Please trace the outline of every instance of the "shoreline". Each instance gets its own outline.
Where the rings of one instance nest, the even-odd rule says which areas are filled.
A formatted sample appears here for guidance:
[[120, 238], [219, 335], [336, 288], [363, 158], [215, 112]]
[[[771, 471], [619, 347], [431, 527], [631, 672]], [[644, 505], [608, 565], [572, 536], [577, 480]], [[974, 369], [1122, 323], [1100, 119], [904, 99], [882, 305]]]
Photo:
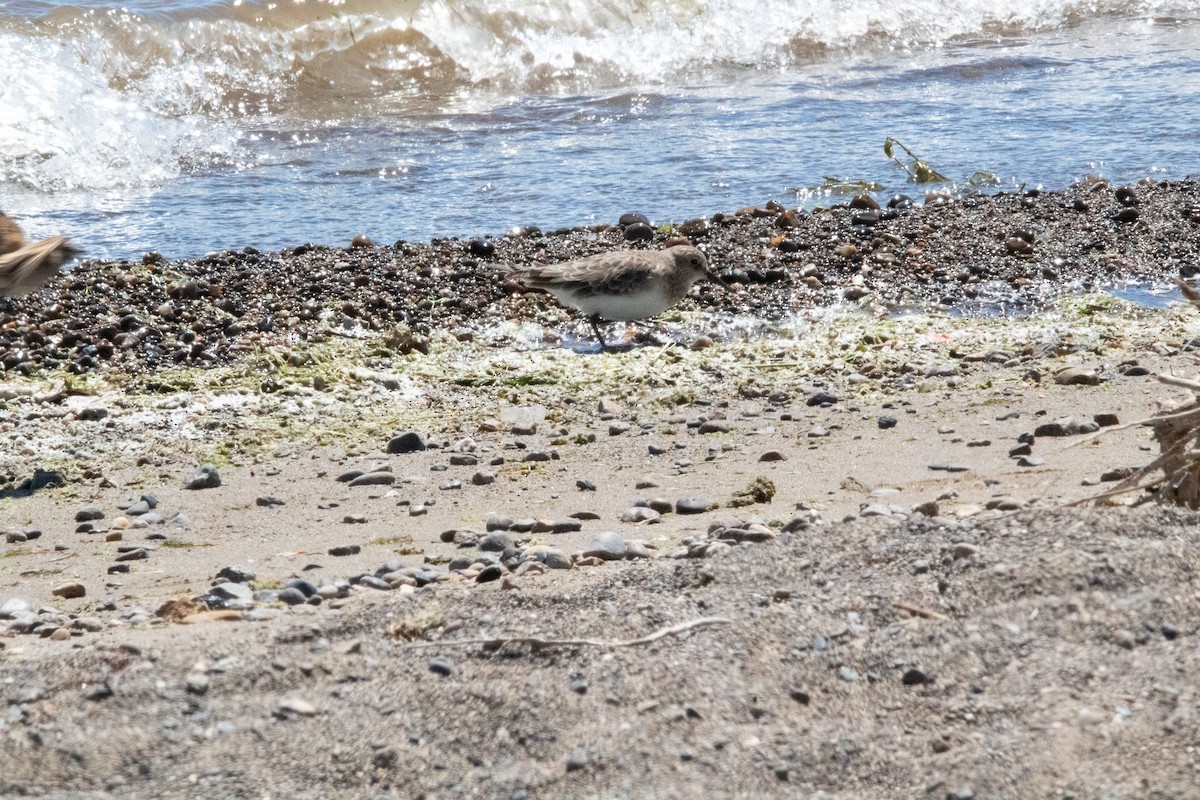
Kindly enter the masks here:
[[[104, 786], [109, 796], [352, 796], [370, 782], [385, 796], [516, 793], [692, 796], [730, 786], [747, 796], [911, 794], [938, 782], [1032, 793], [1160, 790], [1185, 797], [1195, 767], [1172, 742], [1193, 723], [1156, 704], [1152, 688], [1193, 667], [1197, 596], [1180, 593], [1195, 536], [1192, 514], [1159, 509], [1062, 510], [1158, 452], [1145, 429], [1101, 433], [1145, 417], [1171, 392], [1152, 376], [1193, 367], [1194, 308], [1147, 309], [1093, 293], [1059, 297], [1052, 278], [1020, 283], [1067, 248], [1066, 239], [1036, 239], [1034, 254], [1009, 254], [995, 209], [1078, 222], [1072, 194], [903, 211], [839, 255], [856, 209], [838, 209], [780, 229], [777, 214], [711, 222], [707, 241], [747, 278], [726, 297], [708, 286], [654, 326], [683, 347], [641, 343], [604, 355], [556, 346], [572, 318], [545, 298], [508, 292], [462, 242], [220, 257], [212, 262], [86, 267], [9, 314], [6, 343], [50, 330], [76, 319], [81, 342], [108, 341], [113, 352], [79, 375], [62, 365], [0, 380], [0, 431], [26, 443], [3, 454], [0, 525], [11, 534], [0, 557], [0, 607], [18, 597], [0, 622], [0, 662], [13, 677], [0, 691], [19, 715], [0, 724], [15, 744], [0, 757], [0, 791], [68, 797]], [[931, 276], [962, 253], [982, 270], [949, 282], [964, 296], [994, 280], [1039, 294], [1043, 309], [1018, 319], [889, 314], [889, 277], [936, 251], [939, 265], [904, 286], [941, 296]], [[1111, 235], [1129, 257], [1174, 241], [1193, 249], [1198, 226], [1178, 227], [1199, 185], [1141, 187], [1140, 221], [1077, 229], [1071, 247]], [[627, 640], [707, 615], [729, 617], [731, 630], [697, 630], [646, 649], [570, 647], [544, 655], [447, 645], [414, 651], [407, 643], [498, 636]], [[614, 244], [615, 230], [495, 241], [495, 259], [554, 258]], [[878, 259], [891, 225], [943, 231], [899, 263]], [[1054, 668], [1055, 642], [1068, 642], [1072, 674], [1092, 673], [1102, 712]], [[1153, 770], [1120, 746], [1131, 730], [1164, 755]], [[735, 321], [759, 291], [774, 335]], [[19, 491], [36, 469], [61, 473], [65, 487]], [[252, 258], [299, 271], [309, 283], [247, 269]], [[1106, 275], [1112, 258], [1095, 258], [1059, 278]], [[219, 471], [220, 486], [185, 489], [204, 463]], [[483, 685], [495, 717], [481, 716], [468, 699]], [[1039, 432], [1025, 454], [1023, 437], [1056, 420], [1066, 435]], [[1182, 254], [1153, 273], [1164, 281], [1188, 261]], [[131, 731], [125, 741], [97, 741], [100, 728]], [[921, 733], [897, 750], [896, 725]], [[775, 236], [810, 246], [780, 254]], [[1043, 752], [1044, 730], [1060, 731], [1057, 747]], [[807, 305], [834, 297], [840, 312]], [[376, 477], [352, 486], [352, 470]]]

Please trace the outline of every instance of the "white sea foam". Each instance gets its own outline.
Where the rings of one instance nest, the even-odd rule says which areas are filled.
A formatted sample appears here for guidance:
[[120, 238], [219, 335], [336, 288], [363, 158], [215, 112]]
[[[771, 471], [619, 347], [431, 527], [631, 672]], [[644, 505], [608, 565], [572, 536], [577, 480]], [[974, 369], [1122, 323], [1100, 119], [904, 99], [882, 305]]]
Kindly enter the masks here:
[[1194, 0], [1029, 0], [1018, 5], [1001, 0], [624, 0], [335, 0], [213, 6], [210, 0], [145, 0], [128, 3], [129, 10], [61, 7], [48, 11], [44, 0], [13, 0], [0, 9], [0, 180], [42, 191], [160, 185], [192, 169], [238, 161], [241, 130], [276, 125], [287, 131], [316, 129], [331, 120], [401, 118], [414, 112], [413, 97], [435, 109], [464, 96], [476, 98], [475, 106], [515, 94], [607, 91], [619, 87], [705, 82], [733, 72], [760, 72], [866, 49], [934, 48], [950, 40], [994, 37], [1056, 28], [1099, 16], [1195, 15]]

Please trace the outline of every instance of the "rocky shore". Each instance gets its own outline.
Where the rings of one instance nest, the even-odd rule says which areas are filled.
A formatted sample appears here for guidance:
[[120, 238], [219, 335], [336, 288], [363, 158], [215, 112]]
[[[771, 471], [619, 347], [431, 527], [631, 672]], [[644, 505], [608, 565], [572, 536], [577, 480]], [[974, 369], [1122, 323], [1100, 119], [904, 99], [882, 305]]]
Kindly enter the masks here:
[[[1188, 796], [1196, 791], [1194, 691], [1178, 678], [1196, 667], [1195, 517], [1158, 508], [1065, 510], [1153, 460], [1157, 445], [1136, 423], [1172, 394], [1153, 375], [1194, 368], [1195, 309], [1136, 305], [1100, 292], [1122, 280], [1157, 288], [1194, 273], [1200, 242], [1200, 184], [1191, 181], [1115, 187], [1094, 180], [1061, 192], [853, 202], [805, 213], [770, 204], [672, 226], [631, 217], [614, 226], [456, 241], [214, 254], [196, 262], [86, 263], [35, 295], [0, 307], [0, 429], [12, 444], [0, 454], [0, 697], [0, 795], [58, 797], [698, 797], [831, 797]], [[699, 286], [681, 308], [631, 333], [621, 353], [597, 353], [571, 314], [498, 278], [501, 264], [567, 259], [613, 247], [659, 247], [680, 236], [703, 245], [731, 288]]]

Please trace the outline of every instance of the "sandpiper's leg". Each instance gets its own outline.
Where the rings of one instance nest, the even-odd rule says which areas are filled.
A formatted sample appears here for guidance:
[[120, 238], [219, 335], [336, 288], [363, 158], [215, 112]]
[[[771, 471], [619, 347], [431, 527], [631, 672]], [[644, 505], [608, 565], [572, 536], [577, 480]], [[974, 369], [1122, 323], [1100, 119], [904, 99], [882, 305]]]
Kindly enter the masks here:
[[608, 351], [609, 347], [605, 341], [605, 340], [599, 326], [599, 316], [595, 314], [588, 316], [588, 320], [596, 337], [600, 344], [602, 351]]

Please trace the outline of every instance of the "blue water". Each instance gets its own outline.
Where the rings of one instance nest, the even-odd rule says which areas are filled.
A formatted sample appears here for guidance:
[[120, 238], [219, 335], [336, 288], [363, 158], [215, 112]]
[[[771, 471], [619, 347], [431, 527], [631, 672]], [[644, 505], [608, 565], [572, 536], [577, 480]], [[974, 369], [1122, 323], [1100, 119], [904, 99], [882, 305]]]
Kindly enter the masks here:
[[[766, 39], [753, 15], [798, 7], [757, 0], [725, 0], [647, 22], [632, 13], [638, 3], [568, 2], [564, 14], [534, 0], [451, 4], [412, 0], [331, 7], [310, 3], [282, 8], [180, 2], [139, 4], [119, 13], [93, 1], [70, 9], [22, 0], [0, 4], [0, 207], [38, 236], [66, 232], [93, 257], [133, 258], [148, 250], [185, 258], [224, 248], [275, 249], [308, 241], [341, 245], [363, 232], [382, 242], [501, 232], [517, 223], [554, 227], [613, 221], [625, 211], [642, 211], [657, 221], [678, 221], [773, 198], [798, 206], [831, 201], [819, 188], [824, 176], [879, 182], [881, 193], [923, 194], [883, 152], [884, 138], [894, 136], [958, 182], [981, 170], [993, 173], [1001, 187], [1060, 187], [1091, 173], [1119, 182], [1200, 173], [1200, 14], [1183, 3], [1062, 3], [1057, 16], [1007, 17], [1003, 4], [977, 19], [980, 0], [894, 0], [863, 20], [812, 2], [807, 19], [778, 23]], [[921, 22], [935, 12], [941, 28]]]

